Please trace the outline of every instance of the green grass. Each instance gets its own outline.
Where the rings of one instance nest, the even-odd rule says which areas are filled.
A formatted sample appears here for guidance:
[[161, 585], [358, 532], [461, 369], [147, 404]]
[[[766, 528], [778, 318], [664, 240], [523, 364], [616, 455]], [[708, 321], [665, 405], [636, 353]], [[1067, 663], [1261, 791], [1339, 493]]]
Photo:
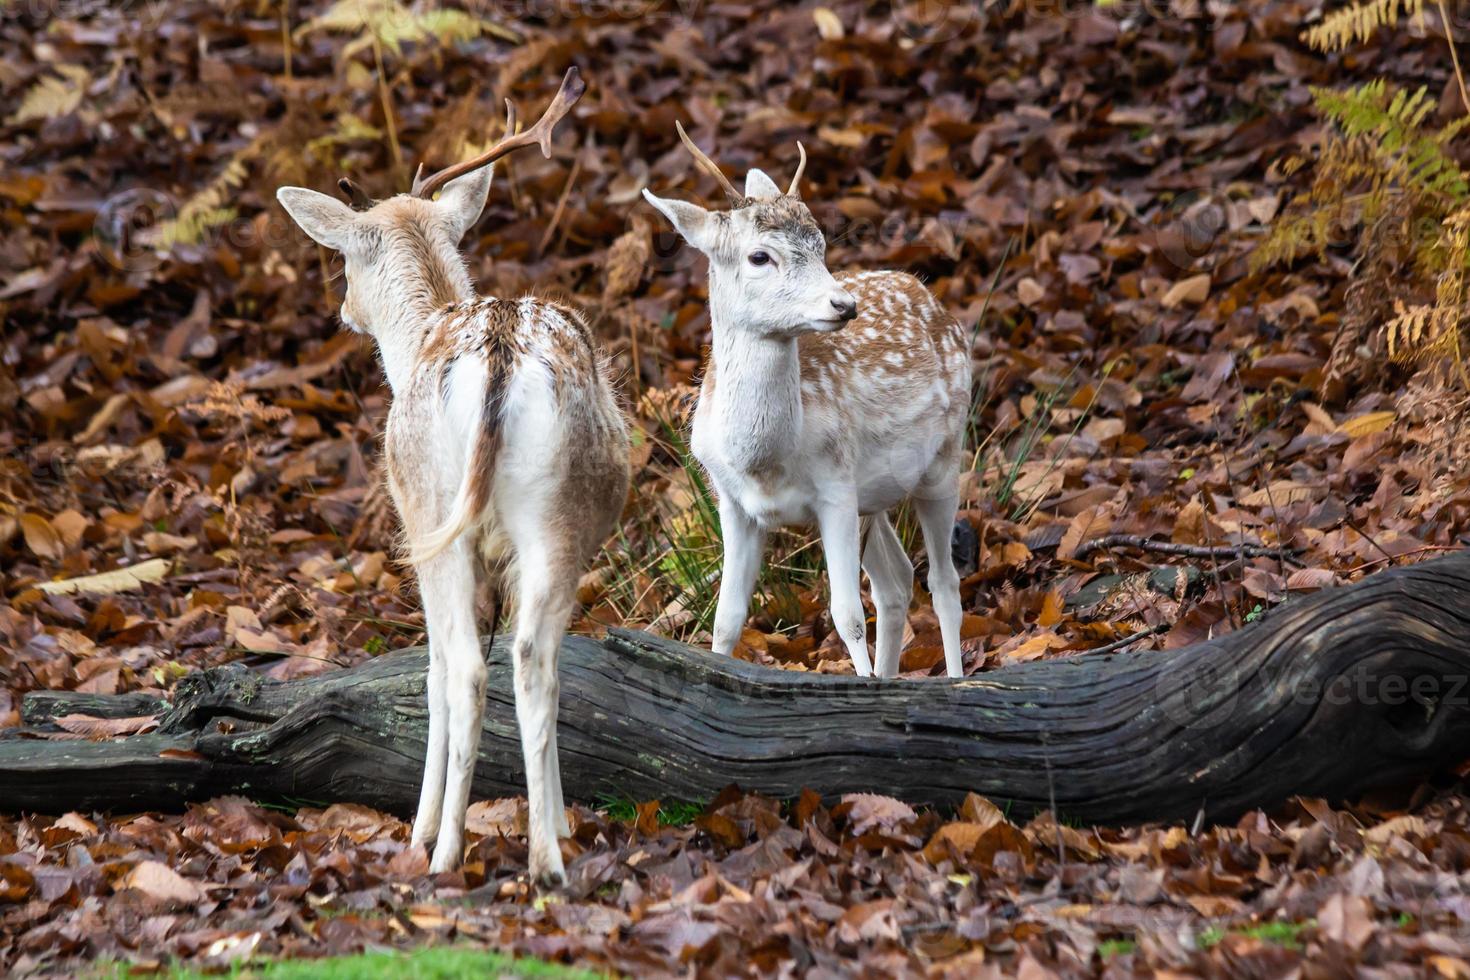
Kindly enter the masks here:
[[[225, 976], [246, 980], [378, 980], [396, 980], [401, 977], [412, 977], [416, 980], [454, 980], [491, 977], [530, 977], [566, 980], [592, 980], [604, 974], [537, 960], [460, 946], [439, 946], [402, 953], [373, 952], [339, 957], [266, 961], [235, 967], [226, 973], [208, 974], [185, 967], [176, 967], [151, 975], [166, 980], [200, 980], [207, 976]], [[120, 962], [98, 966], [97, 972], [82, 975], [97, 980], [120, 980], [130, 975], [128, 966]]]
[[[718, 506], [703, 469], [693, 455], [685, 435], [685, 423], [661, 412], [654, 417], [662, 434], [654, 438], [660, 453], [678, 464], [686, 479], [691, 501], [682, 509], [663, 498], [650, 499], [632, 523], [621, 526], [605, 552], [612, 574], [607, 593], [609, 604], [621, 621], [636, 620], [640, 605], [651, 596], [662, 609], [675, 602], [690, 614], [691, 622], [672, 631], [679, 637], [712, 629], [722, 565], [723, 547]], [[752, 613], [768, 616], [779, 631], [800, 626], [797, 597], [819, 586], [823, 559], [812, 532], [777, 531], [768, 538], [765, 560], [752, 603]]]
[[1239, 935], [1275, 944], [1287, 949], [1296, 950], [1301, 949], [1300, 935], [1301, 931], [1316, 927], [1315, 919], [1300, 923], [1281, 921], [1271, 921], [1247, 926], [1226, 928], [1212, 925], [1206, 928], [1199, 936], [1197, 946], [1207, 949], [1219, 944], [1229, 935]]
[[1104, 940], [1098, 944], [1097, 951], [1099, 956], [1105, 961], [1117, 956], [1131, 954], [1137, 947], [1136, 941], [1129, 939], [1115, 938]]
[[[685, 826], [690, 824], [705, 810], [705, 803], [676, 799], [660, 800], [658, 815], [660, 826]], [[630, 797], [607, 796], [598, 801], [597, 809], [609, 818], [618, 821], [633, 821], [637, 819], [637, 803]]]

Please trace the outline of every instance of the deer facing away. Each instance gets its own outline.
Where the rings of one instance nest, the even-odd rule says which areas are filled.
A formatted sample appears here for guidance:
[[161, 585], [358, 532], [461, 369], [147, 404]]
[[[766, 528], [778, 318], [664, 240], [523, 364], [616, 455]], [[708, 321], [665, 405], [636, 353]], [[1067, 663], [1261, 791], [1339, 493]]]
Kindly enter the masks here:
[[[346, 325], [375, 337], [394, 396], [385, 432], [386, 470], [425, 608], [430, 650], [428, 743], [421, 796], [413, 828], [413, 842], [433, 845], [432, 872], [455, 868], [462, 858], [465, 819], [481, 729], [487, 671], [479, 640], [474, 604], [478, 576], [503, 574], [515, 597], [516, 619], [512, 648], [516, 706], [528, 783], [530, 872], [544, 884], [565, 880], [557, 837], [567, 835], [556, 742], [558, 649], [574, 604], [577, 578], [610, 531], [626, 498], [628, 446], [625, 424], [587, 326], [573, 310], [533, 298], [477, 298], [456, 244], [484, 210], [496, 158], [535, 143], [549, 156], [552, 128], [582, 93], [575, 67], [538, 125], [516, 136], [512, 109], [506, 137], [480, 157], [416, 181], [414, 190], [358, 211], [327, 195], [288, 186], [277, 191], [280, 202], [310, 238], [345, 255], [347, 291], [341, 314]], [[343, 189], [364, 205], [359, 189], [344, 180]]]
[[816, 521], [829, 572], [832, 620], [860, 676], [871, 674], [858, 569], [869, 574], [876, 610], [876, 675], [894, 677], [915, 573], [886, 512], [910, 498], [923, 531], [929, 562], [928, 583], [941, 629], [947, 674], [961, 676], [959, 583], [949, 543], [958, 505], [958, 474], [970, 394], [971, 359], [963, 328], [915, 277], [894, 271], [833, 275], [826, 268], [824, 236], [798, 192], [806, 151], [786, 194], [761, 170], [750, 170], [742, 194], [677, 125], [680, 138], [702, 168], [717, 179], [733, 206], [724, 213], [642, 192], [686, 240], [708, 257], [712, 349], [693, 422], [691, 447], [716, 489], [724, 550], [714, 629], [714, 651], [729, 654], [740, 636], [762, 557], [765, 532], [775, 526]]

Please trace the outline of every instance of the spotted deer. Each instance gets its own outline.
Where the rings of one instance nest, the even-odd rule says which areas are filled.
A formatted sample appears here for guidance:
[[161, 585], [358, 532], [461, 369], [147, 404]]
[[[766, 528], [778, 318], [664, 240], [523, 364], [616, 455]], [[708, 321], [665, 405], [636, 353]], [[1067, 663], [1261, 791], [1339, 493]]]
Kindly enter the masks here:
[[[817, 523], [829, 575], [832, 619], [859, 676], [895, 676], [915, 572], [886, 512], [910, 498], [923, 531], [929, 562], [928, 583], [940, 625], [947, 673], [961, 676], [959, 583], [949, 544], [958, 504], [958, 476], [970, 391], [970, 358], [965, 331], [917, 278], [900, 272], [829, 273], [825, 259], [826, 239], [798, 192], [807, 157], [799, 142], [800, 165], [785, 193], [761, 170], [749, 171], [742, 194], [676, 123], [680, 138], [700, 167], [716, 179], [733, 207], [724, 213], [642, 192], [688, 242], [708, 257], [712, 348], [694, 416], [691, 446], [716, 490], [723, 542], [723, 567], [714, 623], [713, 649], [728, 655], [740, 637], [769, 529], [791, 523]], [[869, 575], [876, 611], [876, 666], [870, 663], [860, 591], [860, 567]]]
[[[310, 238], [345, 255], [347, 290], [340, 316], [346, 325], [375, 338], [393, 396], [385, 433], [387, 483], [401, 519], [409, 559], [417, 574], [429, 634], [428, 746], [412, 841], [434, 846], [430, 867], [436, 873], [460, 864], [488, 674], [478, 635], [474, 603], [478, 580], [487, 576], [514, 595], [516, 613], [512, 649], [516, 707], [528, 784], [530, 872], [537, 881], [553, 885], [565, 879], [557, 835], [567, 836], [556, 739], [559, 646], [575, 602], [575, 584], [621, 512], [628, 486], [628, 440], [625, 424], [586, 322], [567, 306], [533, 298], [478, 297], [457, 244], [484, 209], [496, 160], [517, 149], [536, 144], [549, 157], [552, 130], [585, 88], [574, 67], [538, 124], [517, 135], [509, 102], [507, 136], [480, 156], [414, 182], [413, 190], [356, 210], [332, 197], [302, 188], [281, 187], [277, 199]], [[341, 184], [361, 208], [370, 203], [355, 185]]]

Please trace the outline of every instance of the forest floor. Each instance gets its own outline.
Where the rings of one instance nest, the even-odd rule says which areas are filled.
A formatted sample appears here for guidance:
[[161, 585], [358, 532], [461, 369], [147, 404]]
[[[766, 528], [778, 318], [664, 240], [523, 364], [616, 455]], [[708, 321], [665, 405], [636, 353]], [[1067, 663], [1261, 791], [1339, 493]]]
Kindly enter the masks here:
[[[1321, 0], [1161, 4], [650, 4], [470, 5], [482, 17], [410, 14], [405, 7], [166, 0], [56, 4], [19, 0], [0, 19], [0, 728], [16, 728], [27, 690], [166, 691], [191, 669], [240, 661], [276, 679], [336, 669], [424, 640], [413, 580], [399, 560], [377, 456], [388, 394], [371, 345], [339, 327], [340, 265], [293, 228], [272, 195], [287, 182], [327, 190], [348, 173], [379, 197], [403, 189], [418, 159], [441, 165], [498, 135], [502, 95], [535, 113], [573, 62], [591, 82], [549, 161], [528, 153], [499, 168], [487, 212], [464, 245], [482, 293], [557, 292], [589, 312], [635, 422], [635, 488], [618, 533], [580, 584], [580, 632], [627, 624], [707, 643], [720, 555], [718, 524], [683, 438], [709, 335], [703, 264], [640, 198], [642, 188], [713, 203], [718, 192], [677, 143], [676, 118], [729, 170], [791, 174], [800, 138], [810, 157], [803, 194], [829, 237], [829, 265], [916, 272], [974, 333], [977, 383], [961, 525], [966, 672], [1116, 643], [1180, 647], [1238, 627], [1301, 595], [1460, 547], [1470, 528], [1470, 495], [1456, 390], [1388, 362], [1377, 332], [1351, 332], [1352, 239], [1316, 258], [1259, 270], [1251, 253], [1309, 176], [1282, 164], [1321, 138], [1309, 90], [1381, 77], [1439, 95], [1443, 121], [1459, 110], [1443, 39], [1423, 30], [1387, 30], [1349, 56], [1319, 57], [1297, 38], [1323, 11]], [[1365, 966], [1470, 977], [1467, 798], [1450, 781], [1337, 809], [1306, 799], [1220, 827], [1076, 828], [1045, 817], [1018, 825], [979, 797], [953, 815], [864, 796], [833, 806], [739, 795], [687, 805], [626, 801], [577, 810], [567, 894], [527, 894], [516, 800], [477, 803], [466, 870], [432, 878], [399, 820], [351, 805], [283, 809], [227, 798], [171, 815], [44, 814], [0, 816], [0, 972], [76, 972], [82, 963], [219, 968], [253, 957], [304, 956], [458, 943], [624, 973], [943, 972], [1337, 972]], [[785, 670], [851, 671], [826, 614], [820, 552], [808, 531], [777, 534], [739, 656]], [[937, 623], [920, 588], [905, 632], [905, 677], [943, 674]], [[128, 568], [72, 592], [40, 585]], [[1180, 545], [1180, 555], [1139, 547], [1138, 538]]]

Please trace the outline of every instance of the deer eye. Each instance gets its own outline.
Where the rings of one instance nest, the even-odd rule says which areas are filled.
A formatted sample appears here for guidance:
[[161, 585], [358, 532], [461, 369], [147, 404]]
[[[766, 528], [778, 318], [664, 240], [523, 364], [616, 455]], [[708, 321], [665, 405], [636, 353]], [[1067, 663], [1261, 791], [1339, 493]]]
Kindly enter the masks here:
[[756, 250], [749, 255], [748, 259], [751, 264], [758, 267], [767, 265], [772, 261], [770, 255], [763, 250]]

